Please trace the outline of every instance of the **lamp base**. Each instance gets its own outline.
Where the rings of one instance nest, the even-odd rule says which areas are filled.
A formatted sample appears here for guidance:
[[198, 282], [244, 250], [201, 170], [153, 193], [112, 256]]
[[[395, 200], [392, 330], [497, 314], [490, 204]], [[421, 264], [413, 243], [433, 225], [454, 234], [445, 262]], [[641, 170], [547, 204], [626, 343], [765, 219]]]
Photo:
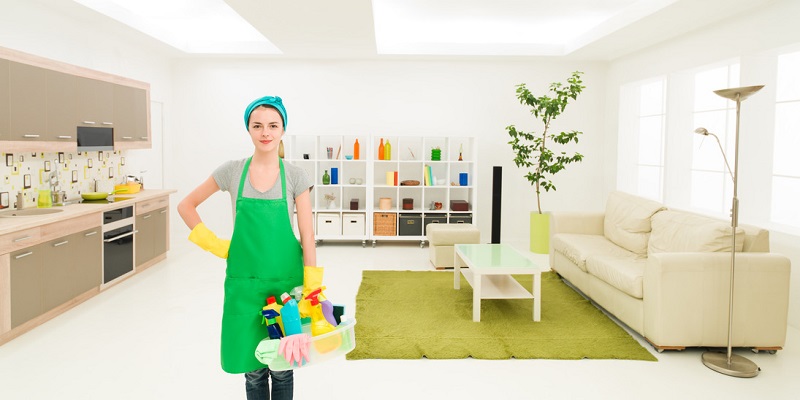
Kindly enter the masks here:
[[702, 354], [702, 360], [704, 365], [717, 372], [727, 375], [737, 377], [748, 378], [757, 376], [761, 369], [752, 361], [744, 357], [734, 354], [731, 355], [730, 363], [728, 363], [727, 353], [724, 353], [708, 351]]

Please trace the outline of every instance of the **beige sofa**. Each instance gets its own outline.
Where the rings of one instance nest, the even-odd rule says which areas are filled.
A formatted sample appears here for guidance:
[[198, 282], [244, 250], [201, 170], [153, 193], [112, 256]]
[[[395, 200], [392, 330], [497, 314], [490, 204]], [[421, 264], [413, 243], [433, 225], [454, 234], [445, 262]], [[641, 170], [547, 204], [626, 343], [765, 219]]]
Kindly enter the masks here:
[[[551, 217], [551, 238], [550, 261], [553, 269], [588, 297], [645, 338], [659, 351], [689, 347], [726, 347], [728, 335], [728, 302], [730, 290], [731, 233], [730, 222], [687, 212], [668, 209], [659, 203], [620, 192], [614, 192], [609, 195], [604, 213], [553, 213]], [[785, 345], [789, 300], [790, 262], [787, 257], [769, 252], [769, 231], [755, 227], [739, 225], [737, 232], [732, 346], [774, 351]]]

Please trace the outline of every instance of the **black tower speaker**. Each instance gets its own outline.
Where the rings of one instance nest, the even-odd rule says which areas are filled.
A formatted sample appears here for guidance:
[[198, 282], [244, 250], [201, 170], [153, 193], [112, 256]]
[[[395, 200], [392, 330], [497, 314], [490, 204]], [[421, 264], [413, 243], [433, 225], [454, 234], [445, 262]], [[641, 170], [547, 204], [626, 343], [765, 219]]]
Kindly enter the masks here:
[[496, 244], [500, 244], [501, 222], [501, 209], [502, 187], [502, 166], [493, 166], [493, 173], [492, 198], [492, 216], [491, 239], [491, 243]]

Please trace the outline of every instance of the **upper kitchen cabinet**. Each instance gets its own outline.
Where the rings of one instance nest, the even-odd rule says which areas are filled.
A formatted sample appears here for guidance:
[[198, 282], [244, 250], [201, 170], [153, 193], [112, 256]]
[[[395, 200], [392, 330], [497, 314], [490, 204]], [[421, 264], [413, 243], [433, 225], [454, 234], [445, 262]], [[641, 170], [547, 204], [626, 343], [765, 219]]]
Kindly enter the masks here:
[[114, 128], [114, 89], [115, 85], [109, 82], [83, 77], [77, 77], [77, 112], [76, 119], [77, 125], [83, 126], [104, 127]]
[[114, 128], [116, 150], [151, 149], [149, 103], [149, 84], [127, 78], [88, 69], [0, 47], [0, 138], [4, 152], [38, 151], [53, 152], [73, 152], [77, 150], [77, 126]]
[[50, 140], [63, 143], [71, 147], [70, 151], [76, 151], [76, 124], [77, 106], [75, 101], [77, 90], [77, 78], [72, 75], [51, 70], [48, 70], [46, 74], [47, 79], [46, 116], [46, 137]]
[[18, 141], [46, 141], [46, 106], [45, 101], [47, 92], [46, 77], [47, 73], [46, 69], [16, 62], [9, 62], [9, 69], [9, 140]]
[[9, 140], [9, 61], [0, 58], [0, 140]]
[[114, 90], [114, 147], [119, 150], [134, 149], [151, 148], [149, 133], [148, 114], [147, 106], [149, 103], [146, 90], [129, 86], [119, 85], [115, 85]]

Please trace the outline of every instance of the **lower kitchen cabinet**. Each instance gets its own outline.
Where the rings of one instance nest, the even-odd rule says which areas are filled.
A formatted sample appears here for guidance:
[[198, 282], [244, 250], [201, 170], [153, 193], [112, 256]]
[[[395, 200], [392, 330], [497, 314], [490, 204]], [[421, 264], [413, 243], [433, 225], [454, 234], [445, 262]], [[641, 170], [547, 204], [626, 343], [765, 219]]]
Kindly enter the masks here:
[[20, 250], [11, 254], [10, 262], [11, 300], [11, 329], [71, 300], [81, 294], [100, 285], [102, 238], [99, 227], [66, 236]]
[[100, 286], [102, 277], [102, 247], [103, 245], [101, 227], [98, 227], [75, 234], [76, 238], [76, 249], [74, 271], [74, 278], [72, 282], [74, 289], [74, 294], [79, 295], [89, 290]]
[[42, 268], [45, 250], [47, 243], [26, 248], [10, 254], [10, 312], [12, 329], [42, 314], [43, 310], [42, 285]]
[[135, 262], [137, 267], [145, 263], [162, 254], [166, 253], [167, 249], [167, 222], [168, 212], [166, 207], [141, 214], [136, 216], [135, 222], [137, 231], [135, 241]]

